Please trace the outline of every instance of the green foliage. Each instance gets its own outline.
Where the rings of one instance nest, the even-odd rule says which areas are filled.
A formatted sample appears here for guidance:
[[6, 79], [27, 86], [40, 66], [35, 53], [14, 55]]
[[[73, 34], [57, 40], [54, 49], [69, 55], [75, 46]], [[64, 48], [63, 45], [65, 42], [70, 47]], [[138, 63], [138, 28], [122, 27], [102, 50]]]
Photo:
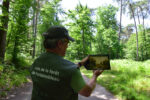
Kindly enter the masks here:
[[7, 96], [7, 92], [3, 91], [1, 92], [0, 93], [0, 97], [6, 97]]
[[[98, 83], [104, 86], [105, 87], [119, 98], [122, 100], [149, 100], [150, 96], [150, 88], [149, 83], [150, 85], [150, 64], [150, 60], [145, 61], [143, 62], [139, 62], [131, 60], [111, 60], [111, 71], [104, 71], [98, 80]], [[92, 75], [92, 71], [87, 71], [84, 69], [82, 69], [82, 72], [89, 77], [93, 76]]]
[[3, 70], [4, 71], [0, 72], [0, 77], [1, 75], [0, 80], [0, 97], [2, 97], [6, 96], [8, 91], [13, 87], [18, 87], [23, 84], [27, 82], [28, 82], [26, 77], [30, 75], [29, 74], [28, 70], [20, 70], [16, 69], [13, 65], [3, 64], [4, 65], [0, 65], [1, 66], [3, 66]]
[[[74, 43], [70, 44], [68, 50], [67, 57], [75, 58], [77, 59], [82, 58], [86, 55], [92, 53], [92, 43], [94, 40], [93, 36], [94, 38], [93, 31], [94, 33], [93, 26], [94, 28], [93, 22], [91, 18], [91, 14], [90, 9], [86, 6], [84, 6], [80, 4], [78, 4], [75, 9], [76, 10], [69, 10], [68, 14], [67, 14], [69, 18], [70, 22], [65, 25], [69, 26], [69, 31], [71, 35], [76, 41]], [[72, 49], [73, 48], [75, 49]]]
[[50, 2], [46, 2], [46, 4], [44, 4], [44, 5], [41, 9], [39, 19], [40, 17], [39, 21], [40, 25], [39, 23], [39, 33], [42, 33], [46, 31], [50, 26], [55, 25], [60, 25], [61, 22], [60, 21], [58, 17], [58, 15], [60, 7], [59, 8], [60, 5], [59, 4], [60, 0], [55, 1], [57, 0], [53, 0]]
[[29, 71], [27, 74], [27, 71], [21, 71], [16, 74], [13, 74], [11, 77], [12, 81], [13, 79], [12, 84], [17, 87], [24, 83], [28, 82], [26, 76], [29, 75]]
[[[10, 90], [14, 86], [20, 86], [22, 83], [27, 82], [26, 76], [30, 74], [26, 69], [30, 66], [33, 61], [31, 57], [32, 53], [34, 37], [33, 35], [31, 23], [32, 19], [32, 14], [39, 10], [38, 22], [37, 25], [38, 25], [36, 42], [36, 46], [37, 56], [43, 51], [43, 47], [42, 38], [41, 34], [47, 30], [50, 26], [55, 25], [61, 25], [63, 21], [68, 24], [65, 24], [68, 29], [70, 34], [77, 41], [70, 43], [68, 49], [66, 58], [71, 60], [77, 62], [82, 58], [90, 54], [109, 54], [111, 58], [125, 57], [126, 58], [135, 60], [136, 56], [136, 34], [131, 34], [133, 30], [131, 25], [127, 27], [126, 33], [127, 35], [125, 39], [122, 44], [119, 44], [117, 32], [118, 29], [116, 17], [117, 8], [111, 5], [98, 7], [96, 10], [90, 9], [89, 7], [78, 4], [74, 10], [69, 10], [68, 12], [64, 12], [60, 5], [61, 0], [50, 0], [45, 2], [41, 1], [39, 2], [41, 7], [40, 9], [36, 8], [37, 4], [33, 2], [37, 0], [15, 0], [10, 2], [9, 17], [9, 21], [7, 33], [7, 46], [5, 55], [6, 59], [4, 63], [0, 62], [0, 95], [5, 96], [8, 94], [5, 91]], [[146, 60], [145, 62], [135, 62], [131, 60], [117, 60], [111, 61], [112, 71], [105, 71], [100, 83], [105, 86], [111, 91], [123, 99], [128, 100], [148, 100], [150, 92], [150, 88], [149, 86], [150, 82], [149, 77], [150, 79], [150, 67], [149, 65], [150, 61], [146, 59], [150, 59], [150, 29], [146, 29], [143, 25], [138, 27], [139, 53], [139, 60], [143, 61]], [[132, 4], [134, 11], [139, 10], [139, 12], [135, 13], [136, 17], [139, 13], [139, 17], [148, 18], [147, 10], [148, 12], [147, 0], [143, 0]], [[67, 14], [66, 18], [63, 20], [60, 20], [59, 15], [63, 14]], [[0, 15], [0, 21], [3, 15], [7, 15], [9, 13], [5, 13]], [[92, 74], [83, 70], [87, 75], [91, 76]], [[96, 15], [96, 19], [93, 19], [93, 15], [95, 16]], [[124, 4], [123, 8], [128, 5]], [[2, 22], [0, 22], [0, 26], [2, 26]], [[94, 11], [97, 11], [96, 14]], [[4, 90], [2, 93], [1, 90]]]
[[97, 12], [97, 23], [103, 25], [103, 27], [107, 29], [110, 28], [114, 29], [114, 30], [118, 29], [117, 24], [116, 26], [117, 21], [115, 17], [116, 15], [116, 13], [118, 9], [115, 7], [111, 5], [107, 6], [102, 6], [98, 8], [96, 9], [98, 9]]
[[14, 66], [5, 64], [3, 65], [4, 67], [2, 74], [1, 72], [0, 83], [1, 83], [0, 86], [1, 89], [6, 89], [7, 90], [12, 87], [12, 86], [11, 82], [10, 77], [14, 71], [15, 70]]
[[[149, 52], [150, 48], [149, 47], [149, 43], [150, 37], [149, 36], [149, 32], [145, 31], [143, 28], [143, 26], [139, 26], [139, 33], [138, 31], [139, 35], [138, 33], [139, 46], [138, 51], [139, 49], [139, 60], [143, 61], [144, 60], [148, 59], [150, 56]], [[128, 41], [126, 45], [126, 48], [124, 49], [126, 54], [125, 56], [126, 58], [135, 60], [136, 58], [136, 34], [132, 34]]]
[[146, 60], [148, 55], [147, 54], [147, 44], [146, 41], [147, 43], [146, 39], [145, 30], [144, 31], [143, 26], [139, 26], [139, 59], [143, 61], [144, 60]]
[[3, 67], [4, 69], [3, 65], [0, 65], [0, 75], [3, 71]]
[[30, 52], [27, 47], [29, 44], [27, 43], [31, 40], [29, 39], [28, 38], [29, 27], [28, 24], [30, 18], [29, 17], [29, 8], [30, 10], [32, 0], [18, 0], [16, 1], [14, 2], [16, 3], [11, 2], [10, 5], [10, 16], [11, 14], [10, 18], [8, 31], [7, 38], [7, 53], [12, 55], [11, 58], [14, 64], [16, 64], [15, 68], [16, 66], [17, 68], [19, 64], [17, 63], [18, 61], [18, 55], [20, 55], [22, 53], [26, 53], [26, 54]]
[[124, 49], [126, 54], [125, 56], [126, 58], [135, 60], [136, 58], [136, 34], [132, 34], [129, 39], [126, 45], [126, 49]]
[[62, 21], [59, 19], [58, 14], [61, 14], [63, 11], [61, 7], [60, 6], [60, 1], [62, 0], [52, 0], [50, 1], [45, 3], [41, 9], [39, 18], [38, 31], [39, 33], [37, 37], [37, 40], [41, 42], [37, 42], [37, 50], [38, 54], [42, 54], [40, 53], [44, 51], [43, 48], [44, 48], [43, 45], [43, 41], [42, 34], [47, 31], [48, 28], [54, 25], [61, 25]]
[[117, 31], [116, 31], [118, 27], [117, 26], [117, 22], [115, 17], [117, 10], [118, 9], [111, 5], [108, 6], [103, 6], [98, 8], [97, 13], [96, 24], [97, 22], [96, 28], [97, 32], [96, 37], [96, 41], [97, 39], [96, 45], [97, 47], [95, 51], [98, 53], [103, 54], [109, 54], [111, 58], [117, 58], [119, 52], [117, 51], [119, 47], [121, 52], [121, 46], [119, 46], [118, 35], [117, 36]]
[[150, 59], [150, 44], [149, 46], [150, 42], [150, 29], [148, 30], [146, 30], [146, 38], [147, 42], [146, 43], [147, 47], [147, 51], [148, 59]]

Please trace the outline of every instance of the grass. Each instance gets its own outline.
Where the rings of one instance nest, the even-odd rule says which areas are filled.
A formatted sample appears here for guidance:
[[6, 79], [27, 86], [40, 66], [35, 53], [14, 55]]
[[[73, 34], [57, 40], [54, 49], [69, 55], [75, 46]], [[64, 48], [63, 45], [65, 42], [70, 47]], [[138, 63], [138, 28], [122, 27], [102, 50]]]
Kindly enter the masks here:
[[26, 69], [21, 70], [23, 69], [17, 69], [12, 65], [4, 64], [0, 64], [0, 97], [5, 97], [7, 96], [7, 92], [11, 90], [13, 88], [18, 87], [22, 85], [27, 82], [28, 82], [27, 77], [28, 75], [29, 77], [29, 71]]
[[[98, 79], [98, 83], [105, 87], [111, 92], [115, 95], [121, 100], [150, 100], [150, 60], [148, 60], [144, 62], [138, 62], [130, 60], [112, 60], [111, 63], [111, 70], [105, 71], [103, 73]], [[83, 67], [81, 71], [88, 77], [90, 77], [92, 76], [92, 72], [90, 71], [88, 71], [85, 69]]]

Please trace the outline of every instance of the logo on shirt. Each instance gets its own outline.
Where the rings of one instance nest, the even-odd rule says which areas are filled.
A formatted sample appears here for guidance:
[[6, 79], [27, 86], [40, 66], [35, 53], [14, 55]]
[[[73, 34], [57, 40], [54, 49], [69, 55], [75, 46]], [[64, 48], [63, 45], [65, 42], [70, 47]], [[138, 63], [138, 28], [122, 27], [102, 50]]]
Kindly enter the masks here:
[[51, 69], [42, 68], [38, 67], [35, 67], [33, 71], [30, 73], [33, 75], [35, 75], [39, 77], [51, 80], [59, 82], [60, 81], [59, 76], [59, 72], [57, 71], [55, 71]]

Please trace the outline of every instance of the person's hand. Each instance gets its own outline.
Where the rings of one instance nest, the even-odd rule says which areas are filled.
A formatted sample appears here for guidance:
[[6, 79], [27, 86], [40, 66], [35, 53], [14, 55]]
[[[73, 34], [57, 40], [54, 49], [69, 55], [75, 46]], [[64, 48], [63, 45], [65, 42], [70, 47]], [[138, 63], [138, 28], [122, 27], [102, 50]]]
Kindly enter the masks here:
[[86, 57], [79, 62], [81, 65], [82, 66], [84, 66], [87, 61], [88, 61], [89, 57], [88, 55], [87, 57]]
[[97, 77], [100, 75], [101, 75], [101, 73], [105, 70], [93, 70], [93, 75]]

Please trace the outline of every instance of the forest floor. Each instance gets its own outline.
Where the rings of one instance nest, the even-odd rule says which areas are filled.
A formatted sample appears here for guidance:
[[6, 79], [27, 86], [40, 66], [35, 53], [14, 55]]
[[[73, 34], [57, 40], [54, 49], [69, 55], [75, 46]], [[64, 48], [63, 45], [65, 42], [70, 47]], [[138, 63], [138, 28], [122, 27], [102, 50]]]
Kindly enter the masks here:
[[[31, 98], [32, 87], [32, 83], [31, 81], [25, 84], [25, 85], [20, 88], [19, 88], [12, 90], [9, 92], [7, 97], [5, 98], [1, 98], [0, 100], [30, 100]], [[79, 100], [119, 100], [116, 98], [109, 92], [103, 87], [97, 84], [95, 89], [91, 95], [90, 97], [84, 97], [80, 95], [79, 96]], [[83, 75], [83, 76], [85, 80], [85, 81], [89, 81], [89, 79]]]

